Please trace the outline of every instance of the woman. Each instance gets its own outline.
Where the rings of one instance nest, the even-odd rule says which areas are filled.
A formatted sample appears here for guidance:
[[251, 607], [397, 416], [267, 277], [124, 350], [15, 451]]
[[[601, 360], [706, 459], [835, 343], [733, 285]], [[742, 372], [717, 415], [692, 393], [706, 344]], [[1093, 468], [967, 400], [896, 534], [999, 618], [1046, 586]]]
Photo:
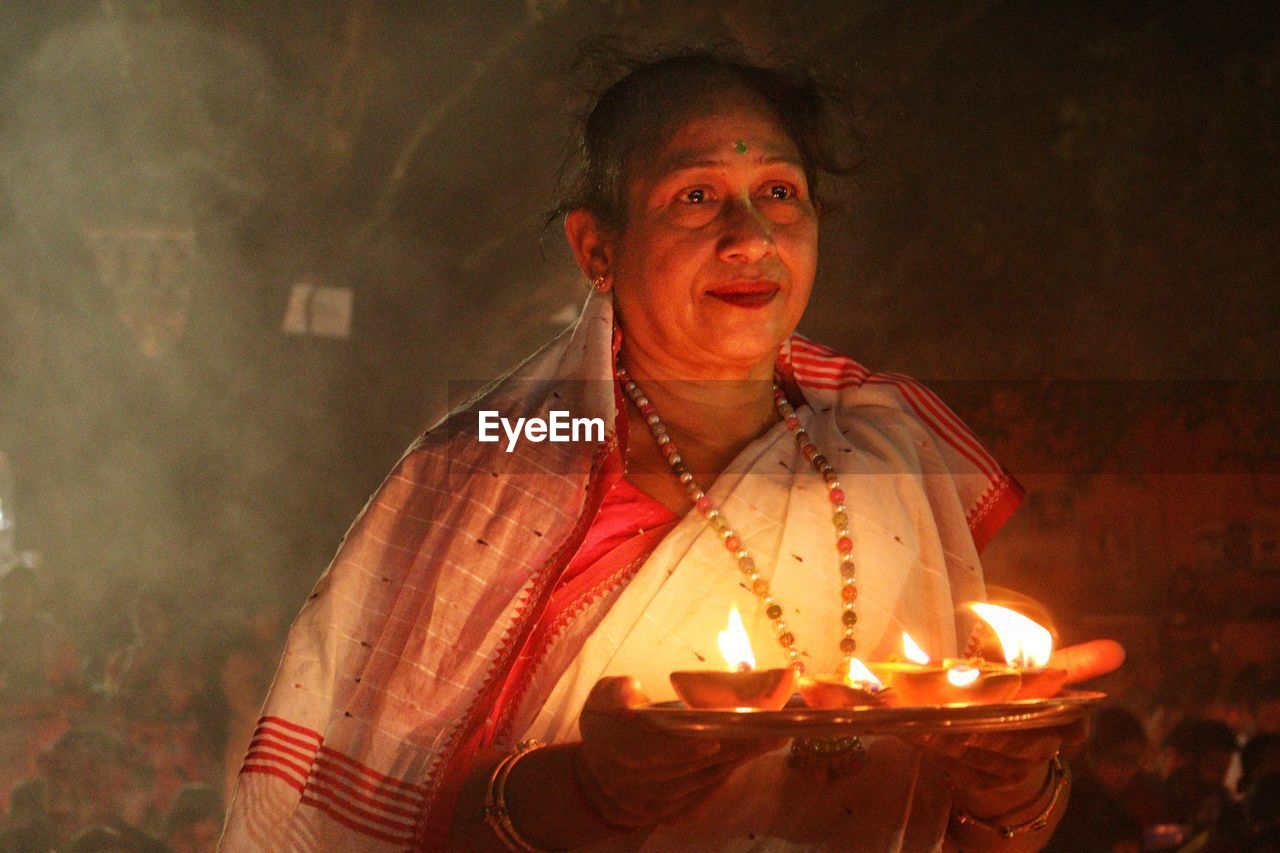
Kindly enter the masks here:
[[[631, 849], [928, 849], [949, 839], [969, 849], [1033, 849], [1043, 844], [1065, 801], [1065, 782], [1051, 765], [1063, 732], [909, 744], [889, 737], [839, 756], [854, 771], [817, 776], [796, 768], [783, 744], [672, 737], [647, 726], [631, 708], [669, 696], [668, 671], [718, 666], [714, 642], [731, 604], [744, 613], [760, 666], [802, 665], [812, 672], [834, 672], [853, 656], [884, 657], [905, 628], [935, 655], [956, 654], [971, 628], [955, 607], [984, 594], [977, 551], [1016, 506], [1020, 490], [945, 407], [914, 382], [877, 374], [792, 334], [808, 302], [817, 262], [816, 180], [831, 160], [822, 147], [823, 100], [810, 79], [696, 53], [639, 66], [602, 95], [585, 123], [582, 175], [564, 217], [570, 246], [594, 289], [577, 326], [416, 443], [365, 509], [297, 622], [244, 769], [224, 839], [224, 849], [570, 848]], [[604, 421], [603, 441], [486, 443], [479, 440], [480, 411], [499, 411], [510, 423], [558, 410]], [[1084, 653], [1077, 676], [1106, 667]], [[529, 737], [551, 746], [512, 749]]]

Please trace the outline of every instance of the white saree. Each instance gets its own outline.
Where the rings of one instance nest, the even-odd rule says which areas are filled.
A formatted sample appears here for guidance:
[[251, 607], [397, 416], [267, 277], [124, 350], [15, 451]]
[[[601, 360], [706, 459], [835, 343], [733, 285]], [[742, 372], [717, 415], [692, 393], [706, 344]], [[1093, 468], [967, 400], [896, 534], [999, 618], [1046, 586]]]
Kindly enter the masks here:
[[[798, 413], [813, 441], [837, 467], [849, 506], [859, 576], [858, 621], [859, 656], [879, 660], [899, 650], [904, 629], [935, 657], [957, 655], [957, 606], [983, 595], [976, 552], [947, 556], [931, 506], [950, 505], [959, 513], [950, 476], [920, 477], [898, 449], [923, 439], [918, 426], [889, 410], [875, 411], [841, 431], [830, 411], [816, 416], [807, 406]], [[675, 669], [704, 669], [722, 664], [715, 639], [732, 604], [743, 614], [761, 668], [787, 665], [761, 601], [750, 592], [717, 533], [696, 513], [690, 513], [659, 545], [598, 622], [572, 660], [564, 661], [553, 651], [546, 667], [549, 679], [563, 669], [545, 703], [522, 708], [518, 720], [531, 719], [524, 736], [553, 742], [577, 739], [577, 716], [594, 683], [605, 675], [634, 675], [654, 701], [675, 699], [666, 674]], [[606, 849], [875, 850], [924, 850], [941, 841], [949, 805], [940, 777], [923, 771], [915, 752], [896, 739], [873, 740], [857, 773], [830, 784], [787, 768], [785, 750], [755, 759], [696, 811]], [[826, 485], [798, 452], [790, 433], [780, 424], [747, 448], [716, 481], [709, 493], [739, 534], [786, 612], [809, 672], [836, 672], [841, 660], [837, 643], [842, 636], [839, 564]]]
[[[716, 637], [733, 602], [745, 616], [761, 667], [784, 664], [757, 599], [741, 586], [734, 563], [701, 517], [690, 513], [643, 562], [592, 590], [553, 624], [532, 666], [515, 665], [544, 612], [559, 574], [578, 549], [606, 491], [622, 474], [621, 398], [611, 378], [617, 343], [610, 298], [594, 294], [576, 326], [414, 445], [361, 514], [291, 630], [289, 641], [241, 776], [222, 841], [222, 850], [437, 850], [445, 841], [460, 784], [477, 750], [534, 735], [549, 741], [573, 739], [585, 694], [602, 674], [636, 675], [654, 700], [671, 698], [667, 671], [716, 666]], [[953, 654], [969, 628], [957, 605], [984, 596], [978, 550], [1019, 504], [1021, 490], [938, 398], [906, 377], [873, 373], [844, 356], [795, 336], [779, 352], [778, 373], [798, 386], [808, 404], [798, 410], [812, 437], [842, 476], [859, 570], [859, 657], [876, 659], [896, 650], [903, 629], [935, 656]], [[913, 752], [895, 739], [872, 742], [864, 769], [835, 784], [815, 788], [812, 778], [786, 769], [783, 752], [746, 764], [704, 808], [623, 842], [621, 849], [930, 849], [945, 829], [947, 798]], [[750, 445], [713, 484], [710, 493], [741, 535], [786, 613], [810, 672], [832, 671], [839, 660], [840, 580], [827, 492], [780, 425]], [[476, 410], [483, 408], [524, 417], [561, 409], [606, 421], [605, 441], [587, 445], [522, 445], [512, 454], [476, 441]]]

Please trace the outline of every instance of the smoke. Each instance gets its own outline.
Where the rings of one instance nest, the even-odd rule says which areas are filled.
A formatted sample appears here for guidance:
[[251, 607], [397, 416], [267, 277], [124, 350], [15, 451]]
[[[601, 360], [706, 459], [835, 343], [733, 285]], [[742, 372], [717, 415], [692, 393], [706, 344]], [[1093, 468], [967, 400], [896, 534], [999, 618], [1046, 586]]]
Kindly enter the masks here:
[[[825, 224], [820, 279], [803, 331], [872, 365], [932, 378], [1270, 378], [1276, 330], [1274, 232], [1275, 27], [1249, 27], [1237, 13], [1139, 11], [1125, 18], [1041, 6], [803, 5], [556, 2], [531, 3], [96, 4], [72, 15], [63, 3], [0, 19], [11, 41], [0, 62], [0, 445], [15, 472], [18, 546], [43, 551], [49, 586], [90, 612], [120, 580], [175, 584], [210, 601], [278, 594], [294, 609], [367, 495], [411, 438], [445, 408], [445, 382], [487, 379], [520, 359], [572, 317], [584, 286], [564, 253], [543, 257], [560, 235], [541, 231], [572, 101], [568, 67], [583, 36], [622, 32], [630, 43], [731, 35], [757, 49], [815, 57], [868, 91], [869, 168], [848, 216]], [[291, 291], [301, 281], [354, 293], [349, 339], [286, 335], [280, 329]], [[1194, 39], [1205, 48], [1190, 55], [1176, 46]]]
[[54, 29], [5, 82], [0, 140], [0, 185], [9, 213], [1, 239], [16, 264], [4, 274], [8, 297], [27, 310], [6, 318], [17, 343], [8, 354], [4, 439], [14, 454], [27, 529], [42, 532], [50, 571], [64, 594], [95, 604], [119, 580], [158, 582], [183, 576], [209, 588], [247, 571], [260, 578], [278, 570], [288, 539], [269, 527], [262, 500], [292, 437], [275, 429], [276, 410], [246, 405], [256, 397], [295, 390], [275, 387], [259, 339], [279, 290], [271, 264], [245, 232], [261, 223], [281, 230], [301, 200], [287, 191], [301, 184], [314, 135], [259, 51], [245, 41], [189, 19], [92, 13]]

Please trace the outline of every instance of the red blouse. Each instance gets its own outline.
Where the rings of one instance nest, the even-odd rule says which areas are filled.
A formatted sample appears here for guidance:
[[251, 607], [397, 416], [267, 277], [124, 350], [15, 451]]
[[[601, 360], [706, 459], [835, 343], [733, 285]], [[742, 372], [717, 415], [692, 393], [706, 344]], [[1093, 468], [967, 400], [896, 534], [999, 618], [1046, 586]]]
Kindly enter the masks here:
[[506, 729], [537, 664], [574, 615], [628, 578], [628, 572], [634, 572], [681, 519], [678, 515], [625, 479], [619, 478], [606, 494], [581, 546], [565, 568], [554, 586], [548, 605], [530, 632], [514, 662], [490, 716], [488, 741]]
[[623, 478], [616, 481], [604, 498], [598, 513], [587, 532], [582, 546], [571, 560], [557, 582], [553, 598], [579, 578], [593, 569], [598, 562], [628, 540], [645, 532], [666, 525], [673, 525], [680, 518], [659, 501], [642, 491], [628, 480]]

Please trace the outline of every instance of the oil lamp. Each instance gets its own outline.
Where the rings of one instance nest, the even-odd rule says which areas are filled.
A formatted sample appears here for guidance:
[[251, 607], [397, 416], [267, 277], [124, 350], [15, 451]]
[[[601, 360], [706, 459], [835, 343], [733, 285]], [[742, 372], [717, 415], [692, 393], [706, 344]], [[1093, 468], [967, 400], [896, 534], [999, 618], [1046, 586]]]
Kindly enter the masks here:
[[1067, 670], [1047, 665], [1053, 650], [1053, 636], [1047, 629], [1015, 610], [986, 603], [975, 603], [968, 606], [995, 632], [1005, 662], [1021, 674], [1021, 686], [1013, 698], [1020, 699], [1052, 698], [1060, 691], [1067, 677]]
[[798, 689], [808, 707], [820, 709], [838, 709], [862, 706], [880, 706], [893, 703], [891, 692], [875, 674], [861, 661], [851, 657], [846, 673], [842, 675], [806, 677], [800, 680]]
[[709, 709], [745, 708], [775, 710], [782, 708], [792, 696], [795, 680], [795, 670], [790, 667], [758, 670], [747, 633], [738, 610], [734, 605], [729, 613], [727, 630], [718, 633], [718, 646], [727, 666], [726, 670], [673, 671], [669, 676], [673, 688], [680, 699], [690, 708]]
[[948, 659], [936, 664], [907, 633], [902, 633], [903, 657], [907, 659], [872, 663], [871, 669], [892, 688], [897, 705], [982, 704], [1004, 702], [1014, 697], [1020, 686], [1020, 674], [1012, 668], [987, 666], [978, 661], [952, 660]]

